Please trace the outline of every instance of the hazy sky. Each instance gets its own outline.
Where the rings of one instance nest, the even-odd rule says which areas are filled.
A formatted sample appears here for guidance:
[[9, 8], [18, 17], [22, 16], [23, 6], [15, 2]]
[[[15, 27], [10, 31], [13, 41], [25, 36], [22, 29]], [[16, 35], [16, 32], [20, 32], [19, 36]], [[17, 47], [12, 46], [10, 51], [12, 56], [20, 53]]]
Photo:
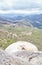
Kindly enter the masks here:
[[0, 12], [3, 13], [1, 12], [5, 13], [8, 12], [9, 14], [9, 10], [11, 13], [14, 9], [15, 12], [22, 12], [22, 14], [24, 10], [24, 14], [26, 12], [27, 13], [31, 11], [34, 12], [42, 12], [42, 0], [0, 0]]

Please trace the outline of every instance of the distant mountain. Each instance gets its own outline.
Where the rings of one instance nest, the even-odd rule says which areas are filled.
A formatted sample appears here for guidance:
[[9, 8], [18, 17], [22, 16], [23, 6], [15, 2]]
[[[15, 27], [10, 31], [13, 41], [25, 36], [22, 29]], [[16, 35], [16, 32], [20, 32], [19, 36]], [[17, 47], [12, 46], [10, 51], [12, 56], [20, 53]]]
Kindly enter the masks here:
[[32, 25], [32, 26], [37, 28], [42, 29], [42, 14], [29, 15], [21, 14], [3, 14], [1, 15], [0, 16], [0, 23], [9, 23], [20, 24], [24, 24], [28, 26], [28, 25]]

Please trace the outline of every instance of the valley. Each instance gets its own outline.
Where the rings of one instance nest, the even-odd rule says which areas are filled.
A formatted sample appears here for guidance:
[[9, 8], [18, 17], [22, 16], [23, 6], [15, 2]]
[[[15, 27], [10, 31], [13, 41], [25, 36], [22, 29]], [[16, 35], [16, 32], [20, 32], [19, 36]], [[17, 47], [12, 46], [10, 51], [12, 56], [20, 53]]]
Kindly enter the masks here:
[[[42, 18], [41, 17], [42, 17], [42, 15], [39, 15], [39, 16], [33, 18], [34, 15], [31, 17], [29, 16], [29, 19], [28, 16], [25, 16], [25, 18], [23, 17], [23, 15], [20, 16], [18, 14], [17, 19], [16, 16], [12, 17], [13, 15], [12, 16], [8, 15], [6, 16], [6, 15], [4, 15], [2, 16], [2, 15], [0, 15], [0, 48], [4, 49], [9, 46], [9, 45], [17, 41], [27, 41], [27, 42], [30, 42], [34, 44], [38, 47], [39, 50], [42, 50]], [[16, 18], [16, 20], [14, 20]], [[35, 20], [37, 20], [36, 22]], [[37, 18], [38, 17], [38, 19]], [[14, 18], [12, 19], [12, 18]], [[30, 18], [32, 18], [30, 19]], [[39, 22], [39, 21], [41, 21]], [[35, 16], [36, 16], [36, 15]], [[7, 16], [8, 16], [8, 17]], [[31, 20], [32, 19], [32, 20]], [[34, 22], [33, 21], [34, 21]], [[36, 25], [36, 26], [35, 26]]]

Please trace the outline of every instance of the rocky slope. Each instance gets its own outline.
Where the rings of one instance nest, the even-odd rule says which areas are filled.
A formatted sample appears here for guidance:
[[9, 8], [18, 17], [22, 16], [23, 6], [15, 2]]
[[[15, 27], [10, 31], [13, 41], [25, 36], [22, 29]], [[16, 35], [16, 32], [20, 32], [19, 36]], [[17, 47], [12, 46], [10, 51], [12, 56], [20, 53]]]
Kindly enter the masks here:
[[22, 51], [17, 52], [12, 54], [11, 56], [7, 54], [4, 50], [0, 50], [0, 65], [42, 65], [42, 52], [37, 51], [39, 52], [34, 52]]

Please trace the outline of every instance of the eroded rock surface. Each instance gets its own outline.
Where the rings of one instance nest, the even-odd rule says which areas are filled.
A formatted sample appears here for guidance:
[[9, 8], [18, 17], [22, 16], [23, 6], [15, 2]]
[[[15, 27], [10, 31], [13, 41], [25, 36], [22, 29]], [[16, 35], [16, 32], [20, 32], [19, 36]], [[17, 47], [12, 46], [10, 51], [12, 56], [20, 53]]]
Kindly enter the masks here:
[[20, 52], [13, 53], [12, 57], [13, 56], [14, 58], [14, 55], [18, 57], [20, 57], [26, 61], [32, 64], [33, 65], [42, 65], [42, 51], [35, 52], [23, 51], [18, 51]]
[[5, 51], [1, 50], [0, 51], [0, 65], [32, 65], [30, 63], [24, 60], [23, 59], [16, 56], [13, 57], [8, 55]]
[[40, 52], [41, 51], [35, 52], [23, 51], [18, 51], [12, 54], [13, 55], [8, 55], [4, 50], [0, 50], [0, 65], [42, 65], [42, 51]]

